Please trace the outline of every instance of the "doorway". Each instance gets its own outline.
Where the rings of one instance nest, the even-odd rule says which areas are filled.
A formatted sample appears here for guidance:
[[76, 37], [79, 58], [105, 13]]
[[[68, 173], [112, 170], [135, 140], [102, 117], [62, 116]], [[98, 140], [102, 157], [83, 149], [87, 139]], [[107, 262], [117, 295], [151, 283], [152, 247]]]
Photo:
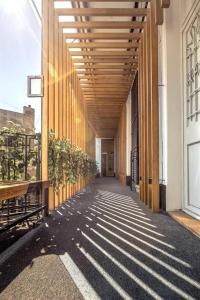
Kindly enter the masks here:
[[102, 151], [102, 165], [101, 172], [102, 176], [113, 177], [114, 175], [114, 140], [112, 139], [102, 139], [101, 143], [103, 144], [101, 145]]

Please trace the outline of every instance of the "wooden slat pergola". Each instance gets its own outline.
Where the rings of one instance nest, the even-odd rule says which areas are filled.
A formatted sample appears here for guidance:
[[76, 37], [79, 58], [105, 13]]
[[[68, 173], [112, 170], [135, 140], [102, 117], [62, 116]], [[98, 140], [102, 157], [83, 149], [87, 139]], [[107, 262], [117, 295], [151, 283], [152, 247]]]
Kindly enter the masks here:
[[[67, 109], [68, 99], [73, 99], [75, 94], [83, 100], [86, 107], [88, 120], [97, 137], [106, 138], [116, 138], [118, 142], [117, 148], [118, 166], [119, 179], [124, 183], [125, 177], [125, 166], [126, 115], [125, 104], [137, 71], [139, 75], [139, 120], [140, 162], [139, 166], [140, 178], [140, 198], [155, 211], [159, 211], [159, 117], [158, 94], [158, 25], [163, 23], [163, 8], [169, 7], [170, 0], [127, 0], [121, 1], [117, 0], [73, 0], [69, 1], [63, 0], [43, 0], [43, 29], [44, 71], [46, 95], [43, 102], [44, 121], [46, 121], [46, 132], [49, 127], [53, 127], [59, 136], [69, 136], [68, 132], [72, 125], [71, 116], [72, 111]], [[54, 77], [49, 76], [49, 65], [53, 66]], [[42, 144], [46, 150], [45, 133]], [[43, 172], [44, 177], [48, 175], [45, 166]], [[79, 133], [76, 133], [76, 142], [80, 140]], [[70, 134], [74, 137], [73, 129]], [[62, 80], [56, 80], [56, 76]], [[45, 149], [43, 157], [45, 158]]]

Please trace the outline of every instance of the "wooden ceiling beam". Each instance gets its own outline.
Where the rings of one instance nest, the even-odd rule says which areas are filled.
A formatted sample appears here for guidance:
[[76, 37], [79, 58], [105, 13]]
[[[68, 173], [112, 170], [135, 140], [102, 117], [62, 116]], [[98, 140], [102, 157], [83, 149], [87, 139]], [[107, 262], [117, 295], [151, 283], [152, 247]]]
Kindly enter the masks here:
[[[90, 88], [88, 87], [89, 90], [92, 91], [90, 90], [95, 91], [101, 89], [99, 88], [105, 89], [103, 90], [111, 89], [115, 89], [115, 88], [118, 90], [128, 91], [129, 90], [129, 86], [123, 88], [123, 86], [120, 86], [118, 89], [116, 87], [110, 86], [112, 87], [106, 86], [104, 86], [100, 87], [100, 88], [95, 86], [95, 87]], [[81, 85], [81, 87], [83, 91], [87, 91], [85, 87], [84, 89]]]
[[130, 91], [128, 90], [123, 90], [117, 89], [115, 90], [109, 89], [107, 90], [87, 90], [83, 91], [84, 96], [85, 95], [92, 94], [104, 94], [104, 95], [108, 94], [112, 94], [116, 95], [116, 93], [119, 95], [123, 94], [123, 95], [128, 93]]
[[81, 88], [89, 87], [93, 88], [94, 86], [94, 88], [103, 87], [116, 87], [116, 86], [120, 87], [129, 88], [131, 85], [131, 83], [126, 84], [125, 82], [120, 82], [112, 83], [112, 82], [107, 84], [105, 83], [99, 83], [95, 84], [97, 83], [93, 84], [95, 83], [89, 84], [85, 84], [87, 85], [80, 84]]
[[[134, 63], [139, 61], [137, 59], [127, 58], [114, 58], [110, 57], [108, 58], [72, 58], [72, 63], [114, 63], [118, 64], [127, 63]], [[71, 63], [70, 61], [69, 64]]]
[[114, 98], [114, 102], [121, 101], [125, 102], [127, 100], [127, 96], [123, 96], [120, 98], [115, 99], [114, 96], [115, 95], [106, 95], [108, 96], [102, 95], [95, 95], [91, 97], [85, 96], [84, 99], [91, 100], [95, 101], [95, 102], [99, 100], [104, 100], [108, 101], [109, 100], [113, 100]]
[[96, 96], [91, 96], [91, 95], [89, 96], [85, 96], [84, 99], [95, 100], [95, 101], [98, 100], [103, 100], [107, 101], [107, 99], [109, 99], [113, 101], [118, 101], [123, 100], [121, 101], [127, 100], [126, 97], [122, 96], [118, 96], [114, 95], [116, 96], [110, 95], [106, 95], [108, 96], [103, 95], [99, 95], [95, 97]]
[[67, 43], [67, 48], [116, 48], [125, 48], [129, 49], [134, 48], [138, 48], [140, 47], [140, 43], [130, 43], [112, 42], [114, 43], [110, 42], [83, 42], [79, 43]]
[[122, 96], [122, 97], [126, 95], [127, 95], [128, 91], [105, 91], [107, 92], [99, 91], [94, 91], [96, 92], [92, 91], [91, 92], [87, 91], [89, 92], [84, 92], [83, 95], [86, 96], [105, 96], [109, 95], [110, 97], [112, 94], [113, 98], [117, 93], [118, 96]]
[[[88, 80], [82, 80], [84, 79], [83, 77], [81, 81], [79, 78], [80, 83], [91, 83], [95, 84], [98, 83], [111, 84], [109, 83], [116, 84], [120, 84], [118, 85], [127, 84], [131, 84], [132, 82], [132, 80], [123, 80], [125, 79], [121, 80], [123, 79], [118, 80], [118, 77], [114, 78], [108, 78], [108, 81], [106, 82], [105, 83], [106, 79], [104, 80], [98, 79], [100, 80], [95, 79], [97, 80], [92, 80], [86, 79]], [[89, 78], [91, 78], [90, 75]]]
[[83, 89], [83, 87], [94, 87], [92, 86], [96, 87], [100, 86], [104, 87], [109, 86], [113, 87], [116, 86], [120, 86], [120, 87], [122, 86], [127, 87], [131, 86], [131, 83], [129, 83], [118, 81], [120, 82], [114, 82], [106, 83], [102, 82], [104, 83], [99, 82], [101, 83], [97, 83], [85, 84], [87, 85], [82, 84], [82, 81], [80, 85]]
[[81, 40], [88, 39], [90, 40], [95, 39], [107, 39], [112, 40], [112, 39], [116, 40], [118, 39], [132, 40], [136, 40], [141, 39], [142, 35], [141, 33], [109, 33], [105, 32], [107, 33], [64, 33], [63, 36], [66, 39], [83, 39]]
[[75, 65], [74, 68], [77, 69], [112, 69], [110, 70], [115, 69], [133, 69], [137, 66], [135, 65], [112, 65], [114, 66], [110, 65]]
[[89, 75], [85, 76], [79, 76], [79, 80], [90, 79], [105, 79], [107, 80], [116, 79], [120, 80], [120, 82], [124, 80], [125, 82], [129, 82], [127, 81], [131, 80], [133, 79], [129, 77], [131, 76], [123, 75], [118, 75], [114, 74], [116, 75], [110, 74], [109, 76], [107, 75], [108, 76], [104, 75], [98, 75], [98, 76], [94, 74], [91, 76], [92, 75], [88, 76]]
[[83, 94], [85, 95], [89, 93], [102, 93], [100, 94], [104, 93], [102, 94], [111, 93], [116, 94], [116, 92], [119, 92], [118, 96], [120, 94], [124, 94], [128, 92], [129, 91], [128, 89], [124, 90], [119, 88], [120, 89], [115, 88], [114, 90], [114, 88], [110, 88], [109, 90], [109, 88], [105, 89], [106, 88], [93, 89], [94, 88], [85, 90], [82, 89]]
[[[96, 108], [100, 107], [105, 106], [105, 110], [107, 110], [108, 106], [109, 108], [111, 104], [112, 106], [115, 105], [115, 104], [120, 106], [120, 109], [122, 105], [123, 107], [124, 101], [114, 102], [110, 103], [109, 101], [105, 102], [101, 102], [101, 101], [98, 103], [99, 102], [95, 102], [95, 107], [98, 107]], [[94, 106], [92, 103], [93, 102], [89, 100], [85, 100], [85, 101], [87, 104], [88, 106], [89, 104]], [[115, 113], [118, 115], [118, 112]]]
[[115, 85], [115, 87], [104, 86], [102, 87], [100, 86], [96, 87], [90, 86], [92, 87], [83, 87], [81, 86], [83, 92], [88, 91], [105, 91], [105, 92], [109, 90], [113, 91], [117, 90], [122, 91], [127, 91], [129, 88], [129, 86], [124, 86], [126, 87], [120, 86]]
[[104, 56], [121, 57], [130, 57], [137, 56], [139, 55], [139, 51], [71, 51], [68, 53], [72, 56]]
[[145, 16], [149, 13], [149, 9], [147, 8], [68, 8], [55, 8], [57, 15], [62, 16], [127, 16], [134, 17], [141, 16]]
[[104, 94], [101, 98], [101, 95], [98, 95], [90, 97], [85, 96], [84, 99], [86, 100], [90, 100], [94, 101], [95, 104], [97, 100], [98, 101], [101, 100], [110, 101], [114, 99], [114, 103], [118, 103], [118, 101], [121, 101], [126, 102], [127, 98], [127, 96], [123, 96], [123, 97], [115, 99], [113, 95], [109, 95], [105, 96]]
[[104, 87], [114, 87], [119, 86], [124, 87], [128, 87], [130, 86], [129, 82], [128, 84], [122, 83], [121, 85], [118, 83], [105, 83], [107, 82], [101, 83], [96, 83], [92, 82], [88, 84], [86, 83], [81, 83], [80, 85], [82, 88], [93, 87], [91, 88], [95, 87], [93, 88]]
[[118, 22], [114, 21], [89, 21], [87, 22], [59, 22], [60, 27], [65, 28], [73, 28], [82, 29], [80, 28], [91, 29], [95, 28], [98, 29], [140, 29], [144, 28], [144, 26], [145, 22], [141, 22], [135, 21], [131, 22], [121, 21]]
[[112, 101], [116, 101], [121, 100], [126, 101], [127, 99], [127, 98], [122, 96], [118, 96], [117, 98], [116, 94], [114, 98], [112, 95], [107, 95], [106, 97], [103, 95], [97, 95], [99, 96], [94, 97], [96, 96], [85, 96], [84, 99], [88, 99], [95, 100], [95, 101], [99, 99], [102, 100], [102, 99], [106, 100], [107, 99], [111, 99]]
[[102, 93], [106, 94], [107, 92], [112, 93], [118, 92], [122, 94], [127, 93], [128, 91], [128, 89], [122, 90], [124, 89], [118, 88], [109, 88], [111, 89], [107, 88], [108, 89], [104, 88], [95, 89], [91, 88], [93, 89], [82, 89], [83, 94], [86, 95], [88, 93]]
[[79, 75], [84, 74], [89, 75], [87, 74], [94, 75], [128, 75], [131, 74], [129, 75], [133, 74], [129, 71], [119, 71], [121, 70], [117, 71], [119, 70], [110, 71], [104, 70], [106, 71], [102, 70], [98, 70], [92, 71], [93, 70], [90, 70], [86, 71], [77, 71], [75, 72]]
[[[95, 2], [122, 2], [122, 0], [70, 0], [70, 2], [88, 2], [86, 3]], [[138, 0], [136, 1], [136, 0], [134, 1], [136, 2], [149, 2], [152, 0]], [[123, 2], [133, 2], [134, 0], [127, 0], [123, 0]], [[58, 1], [61, 2], [66, 2], [66, 0], [54, 0], [54, 2]]]
[[82, 77], [79, 77], [80, 83], [107, 83], [105, 84], [112, 83], [120, 83], [131, 84], [132, 82], [132, 78], [133, 77], [129, 78], [126, 76], [116, 77], [111, 77], [105, 76], [105, 78], [101, 76], [87, 76], [87, 78], [86, 79], [83, 75]]
[[124, 86], [118, 87], [117, 85], [114, 87], [108, 87], [110, 86], [104, 87], [106, 86], [100, 87], [102, 86], [98, 87], [82, 87], [82, 91], [95, 91], [93, 92], [98, 91], [117, 91], [115, 90], [120, 91], [128, 91], [128, 88], [130, 87], [122, 87]]

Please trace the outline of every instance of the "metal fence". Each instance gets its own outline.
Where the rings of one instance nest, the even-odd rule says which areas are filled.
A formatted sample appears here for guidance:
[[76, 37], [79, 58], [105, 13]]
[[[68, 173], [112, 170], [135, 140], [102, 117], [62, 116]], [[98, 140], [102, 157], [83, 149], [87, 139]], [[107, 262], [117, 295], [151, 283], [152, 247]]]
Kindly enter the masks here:
[[[48, 188], [43, 189], [43, 184], [41, 180], [41, 134], [31, 134], [0, 131], [0, 233], [5, 231], [18, 224], [27, 221], [25, 220], [36, 222], [42, 218], [45, 212], [47, 215], [48, 205]], [[23, 193], [17, 193], [21, 184], [27, 183], [27, 190]], [[4, 196], [5, 190], [8, 191], [8, 197]], [[9, 192], [14, 187], [14, 193]], [[14, 194], [16, 189], [16, 195]]]
[[41, 161], [41, 135], [39, 134], [12, 133], [6, 131], [2, 132], [0, 130], [0, 180], [40, 180], [41, 174], [41, 167], [40, 169]]

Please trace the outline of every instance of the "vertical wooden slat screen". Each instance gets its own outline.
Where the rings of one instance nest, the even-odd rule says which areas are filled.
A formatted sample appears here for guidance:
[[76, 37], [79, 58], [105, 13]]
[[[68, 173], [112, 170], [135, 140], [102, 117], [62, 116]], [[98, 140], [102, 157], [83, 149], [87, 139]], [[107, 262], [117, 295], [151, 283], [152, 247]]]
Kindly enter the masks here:
[[[96, 8], [90, 7], [90, 0], [87, 1], [87, 8], [54, 8], [54, 0], [43, 0], [43, 63], [44, 85], [43, 112], [42, 157], [42, 179], [48, 179], [48, 155], [47, 151], [48, 139], [48, 129], [53, 129], [59, 138], [66, 137], [93, 157], [95, 157], [95, 136], [93, 128], [101, 138], [116, 136], [117, 175], [122, 183], [126, 184], [126, 143], [126, 108], [125, 104], [134, 76], [138, 70], [139, 141], [139, 175], [140, 197], [143, 202], [155, 211], [159, 211], [159, 131], [158, 82], [158, 30], [157, 25], [163, 23], [163, 7], [169, 7], [170, 1], [153, 0], [144, 2], [143, 8]], [[59, 195], [50, 194], [50, 208], [53, 208], [72, 195], [87, 183], [89, 179], [85, 179], [74, 185], [69, 185], [65, 188], [60, 189]], [[95, 21], [95, 16], [121, 16], [133, 16], [136, 21], [129, 22]], [[86, 21], [63, 22], [59, 23], [58, 17], [63, 15], [68, 16], [87, 16]], [[127, 32], [94, 32], [94, 28], [111, 29], [131, 29]], [[75, 39], [79, 40], [77, 44], [81, 50], [77, 56], [77, 51], [69, 51], [69, 48], [74, 49], [76, 43], [70, 42], [66, 44], [66, 39], [71, 40]], [[63, 33], [63, 28], [74, 28], [81, 29], [76, 32]], [[119, 46], [126, 50], [111, 51], [112, 47], [119, 50]], [[108, 62], [112, 62], [113, 70], [107, 66]], [[112, 42], [116, 40], [126, 40], [126, 42]], [[74, 63], [82, 64], [74, 67]], [[119, 122], [117, 130], [116, 118]], [[110, 131], [108, 125], [112, 125]], [[98, 43], [99, 39], [104, 41]]]
[[160, 204], [159, 203], [159, 113], [158, 78], [158, 28], [155, 23], [155, 2], [152, 2], [151, 11], [151, 24], [150, 29], [151, 27], [150, 49], [151, 53], [150, 58], [150, 64], [152, 72], [151, 75], [151, 138], [152, 142], [151, 146], [152, 178], [152, 207], [153, 211], [159, 211]]
[[158, 28], [156, 24], [156, 20], [160, 20], [158, 14], [156, 17], [155, 13], [158, 13], [157, 6], [157, 1], [152, 0], [150, 4], [150, 13], [146, 18], [146, 23], [145, 25], [141, 44], [139, 60], [139, 69], [138, 67], [139, 75], [139, 151], [140, 161], [139, 165], [140, 181], [140, 197], [142, 201], [156, 212], [159, 212], [159, 131], [159, 118], [158, 87]]
[[[66, 50], [66, 42], [63, 38], [63, 34], [62, 29], [59, 25], [58, 19], [55, 13], [54, 4], [54, 0], [43, 0], [43, 64], [44, 86], [44, 95], [42, 105], [42, 179], [48, 179], [48, 133], [49, 129], [54, 129], [57, 138], [68, 138], [74, 144], [86, 151], [93, 157], [95, 157], [95, 134], [88, 123], [87, 113], [79, 83], [79, 80], [73, 67], [71, 58]], [[58, 194], [53, 193], [52, 189], [50, 189], [50, 198], [49, 205], [51, 210], [56, 207], [83, 187], [88, 183], [89, 179], [88, 178], [73, 185], [69, 185], [60, 189]]]

